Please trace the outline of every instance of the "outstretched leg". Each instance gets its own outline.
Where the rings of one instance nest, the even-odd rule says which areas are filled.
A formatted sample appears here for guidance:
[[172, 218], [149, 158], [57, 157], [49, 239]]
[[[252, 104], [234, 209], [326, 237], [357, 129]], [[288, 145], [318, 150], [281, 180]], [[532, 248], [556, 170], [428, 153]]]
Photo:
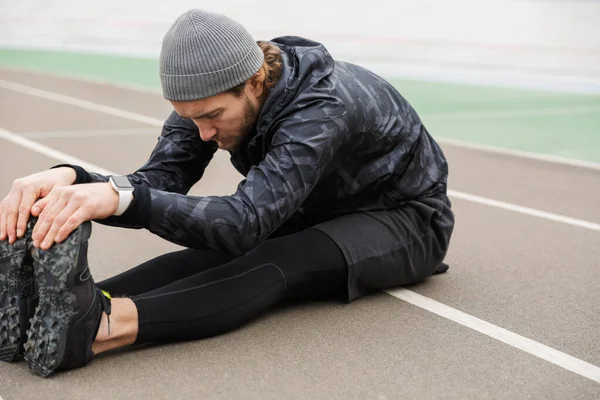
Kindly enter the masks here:
[[113, 297], [122, 296], [134, 296], [154, 290], [187, 277], [224, 264], [234, 259], [232, 255], [212, 250], [186, 249], [169, 253], [156, 257], [118, 275], [97, 283], [98, 287], [110, 293]]
[[[134, 343], [161, 342], [197, 339], [217, 335], [239, 327], [280, 301], [292, 297], [324, 298], [329, 297], [345, 298], [347, 274], [345, 260], [337, 245], [325, 234], [313, 228], [279, 238], [267, 240], [248, 253], [225, 264], [202, 271], [148, 292], [121, 299], [114, 299], [111, 317], [111, 335], [108, 335], [107, 316], [103, 316], [93, 349], [95, 354]], [[170, 256], [162, 259], [164, 269], [172, 267]], [[202, 263], [202, 259], [193, 258], [189, 252], [191, 265]]]

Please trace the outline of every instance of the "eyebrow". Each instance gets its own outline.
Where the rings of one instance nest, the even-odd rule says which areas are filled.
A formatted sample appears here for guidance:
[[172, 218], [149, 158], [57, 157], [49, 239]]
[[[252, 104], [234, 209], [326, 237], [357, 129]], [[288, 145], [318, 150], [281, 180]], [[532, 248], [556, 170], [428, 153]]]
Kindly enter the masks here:
[[190, 119], [199, 119], [208, 117], [214, 114], [223, 110], [222, 106], [221, 108], [218, 108], [209, 112], [204, 113], [199, 115], [194, 116]]

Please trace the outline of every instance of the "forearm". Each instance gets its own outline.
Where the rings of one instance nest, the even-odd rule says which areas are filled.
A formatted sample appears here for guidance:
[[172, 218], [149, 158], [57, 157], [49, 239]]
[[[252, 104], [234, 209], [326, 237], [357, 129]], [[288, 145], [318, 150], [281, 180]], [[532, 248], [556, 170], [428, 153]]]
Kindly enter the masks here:
[[233, 255], [240, 255], [251, 249], [262, 240], [263, 236], [272, 230], [267, 226], [270, 221], [260, 221], [253, 206], [236, 195], [203, 197], [189, 196], [140, 187], [136, 187], [134, 194], [137, 197], [123, 216], [129, 218], [131, 222], [139, 224], [153, 233], [173, 243], [190, 248], [219, 250]]

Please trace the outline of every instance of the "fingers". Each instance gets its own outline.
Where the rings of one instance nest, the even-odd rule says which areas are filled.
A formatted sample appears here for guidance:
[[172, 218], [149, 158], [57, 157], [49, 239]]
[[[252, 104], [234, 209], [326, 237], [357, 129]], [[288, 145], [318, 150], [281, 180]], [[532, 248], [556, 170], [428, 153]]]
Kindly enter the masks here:
[[18, 214], [16, 230], [17, 237], [23, 237], [25, 233], [28, 221], [30, 217], [30, 211], [33, 205], [36, 200], [37, 195], [31, 190], [25, 190], [22, 195], [20, 203], [18, 210]]
[[[51, 212], [57, 211], [58, 212], [46, 234], [40, 241], [41, 243], [40, 248], [47, 251], [55, 242], [59, 242], [65, 239], [71, 231], [72, 231], [83, 222], [82, 220], [78, 222], [77, 219], [81, 216], [81, 212], [77, 213], [79, 205], [74, 202], [70, 202], [65, 205], [58, 201]], [[53, 218], [50, 216], [47, 221]]]
[[31, 210], [31, 215], [35, 216], [33, 217], [38, 217], [45, 208], [48, 202], [48, 198], [43, 198], [36, 201]]
[[13, 183], [9, 193], [2, 202], [0, 206], [0, 240], [4, 240], [8, 239], [9, 243], [14, 243], [19, 237], [23, 237], [25, 233], [28, 220], [30, 216], [30, 210], [37, 197], [36, 192], [21, 179], [17, 179]]
[[67, 239], [68, 236], [78, 227], [84, 222], [88, 220], [89, 218], [88, 214], [80, 207], [73, 212], [71, 216], [66, 219], [66, 221], [58, 231], [54, 241], [57, 243], [59, 243]]
[[0, 204], [0, 240], [7, 240], [12, 244], [20, 237], [24, 237], [27, 227], [27, 223], [31, 215], [39, 216], [43, 209], [43, 205], [48, 203], [41, 203], [39, 209], [34, 211], [32, 207], [38, 198], [48, 195], [54, 187], [69, 185], [73, 182], [75, 173], [72, 168], [63, 168], [44, 171], [21, 178], [16, 179], [13, 183], [9, 193]]
[[32, 233], [33, 245], [44, 250], [49, 249], [53, 244], [64, 241], [69, 235], [74, 230], [85, 221], [97, 218], [104, 218], [113, 214], [116, 207], [113, 203], [118, 202], [118, 198], [114, 199], [115, 191], [105, 183], [65, 186], [55, 186], [44, 198], [39, 200], [32, 206], [31, 214], [39, 217]]
[[33, 245], [44, 250], [48, 249], [55, 243], [63, 242], [69, 234], [85, 221], [90, 218], [89, 211], [90, 206], [86, 202], [87, 197], [80, 186], [77, 190], [72, 187], [55, 187], [45, 198], [40, 200], [34, 204], [32, 214], [39, 214], [38, 220], [32, 232]]
[[8, 202], [5, 209], [3, 214], [7, 215], [6, 216], [6, 223], [5, 227], [8, 238], [10, 245], [16, 241], [16, 228], [18, 216], [19, 208], [21, 200], [22, 193], [21, 189], [17, 187], [13, 184], [12, 194], [8, 198]]
[[45, 199], [45, 206], [43, 210], [39, 215], [38, 220], [32, 232], [33, 246], [39, 247], [54, 222], [55, 219], [66, 205], [68, 200], [67, 196], [63, 194], [57, 194], [57, 190], [51, 191]]
[[7, 217], [5, 212], [7, 200], [8, 196], [7, 197], [3, 199], [0, 203], [0, 240], [6, 240], [7, 237], [6, 222]]

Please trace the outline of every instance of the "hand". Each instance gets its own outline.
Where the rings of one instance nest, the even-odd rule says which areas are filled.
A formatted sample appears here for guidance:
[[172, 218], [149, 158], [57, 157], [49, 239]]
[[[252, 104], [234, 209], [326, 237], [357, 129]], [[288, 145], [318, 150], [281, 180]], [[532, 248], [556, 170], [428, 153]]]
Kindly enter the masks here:
[[31, 208], [35, 201], [45, 196], [56, 186], [64, 186], [73, 184], [76, 178], [75, 170], [67, 166], [37, 173], [17, 179], [13, 183], [10, 191], [6, 197], [0, 202], [0, 240], [8, 240], [10, 244], [14, 243], [18, 237], [23, 237], [30, 214]]
[[115, 192], [110, 183], [93, 183], [61, 187], [57, 186], [52, 189], [48, 195], [35, 203], [32, 209], [32, 215], [39, 216], [32, 233], [33, 245], [44, 250], [49, 249], [55, 242], [59, 243], [66, 239], [70, 233], [87, 220], [107, 218], [116, 212], [119, 201], [119, 195]]

